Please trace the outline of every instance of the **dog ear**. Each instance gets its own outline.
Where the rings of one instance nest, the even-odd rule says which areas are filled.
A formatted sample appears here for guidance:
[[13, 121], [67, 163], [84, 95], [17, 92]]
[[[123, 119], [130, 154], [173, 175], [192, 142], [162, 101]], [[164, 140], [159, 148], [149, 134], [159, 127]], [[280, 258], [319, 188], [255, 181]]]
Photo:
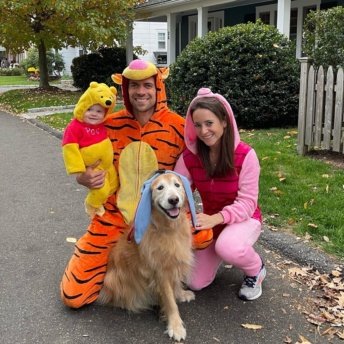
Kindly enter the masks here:
[[136, 243], [138, 244], [140, 243], [145, 232], [150, 222], [152, 207], [151, 200], [152, 196], [151, 185], [153, 181], [156, 177], [161, 175], [156, 173], [149, 179], [144, 183], [142, 187], [141, 196], [136, 212], [134, 222], [134, 238]]
[[189, 207], [192, 217], [193, 226], [196, 227], [197, 220], [196, 219], [196, 212], [194, 200], [192, 191], [189, 180], [184, 176], [183, 176], [180, 174], [173, 171], [167, 171], [175, 174], [180, 178], [183, 184], [184, 189], [186, 194], [189, 205]]

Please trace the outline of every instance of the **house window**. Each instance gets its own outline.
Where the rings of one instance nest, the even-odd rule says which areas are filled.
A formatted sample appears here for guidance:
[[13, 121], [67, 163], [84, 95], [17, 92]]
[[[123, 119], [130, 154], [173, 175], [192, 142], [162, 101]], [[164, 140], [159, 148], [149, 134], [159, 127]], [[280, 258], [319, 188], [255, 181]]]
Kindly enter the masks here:
[[[214, 12], [208, 13], [208, 19], [207, 26], [208, 32], [211, 31], [216, 31], [223, 27], [224, 25], [224, 14], [223, 10], [218, 12]], [[188, 34], [189, 41], [190, 41], [197, 37], [197, 27], [198, 29], [197, 15], [192, 15], [194, 16], [189, 16], [188, 21], [188, 28], [189, 36]]]
[[259, 17], [264, 24], [269, 25], [270, 25], [270, 12], [260, 12], [259, 15]]
[[158, 32], [158, 49], [161, 50], [165, 50], [166, 48], [166, 33], [162, 32]]
[[[320, 9], [320, 0], [295, 0], [290, 3], [292, 7], [290, 14], [290, 30], [289, 35], [290, 39], [296, 41], [296, 57], [298, 58], [302, 56], [301, 48], [302, 46], [302, 38], [303, 24], [306, 16], [310, 10], [315, 10]], [[256, 19], [261, 18], [264, 23], [272, 25], [276, 27], [277, 25], [277, 4], [269, 4], [271, 5], [259, 6], [256, 7]]]
[[289, 35], [290, 39], [296, 41], [297, 35], [297, 24], [298, 10], [297, 8], [295, 9], [291, 9], [290, 22], [290, 33]]

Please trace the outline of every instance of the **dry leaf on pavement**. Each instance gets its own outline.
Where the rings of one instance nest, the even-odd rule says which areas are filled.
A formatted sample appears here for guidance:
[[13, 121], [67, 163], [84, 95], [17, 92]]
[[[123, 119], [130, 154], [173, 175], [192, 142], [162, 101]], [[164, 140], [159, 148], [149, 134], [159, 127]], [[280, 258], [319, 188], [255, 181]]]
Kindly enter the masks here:
[[249, 324], [245, 323], [247, 324], [241, 324], [241, 326], [247, 329], [251, 329], [255, 330], [262, 329], [263, 326], [261, 325], [253, 324]]

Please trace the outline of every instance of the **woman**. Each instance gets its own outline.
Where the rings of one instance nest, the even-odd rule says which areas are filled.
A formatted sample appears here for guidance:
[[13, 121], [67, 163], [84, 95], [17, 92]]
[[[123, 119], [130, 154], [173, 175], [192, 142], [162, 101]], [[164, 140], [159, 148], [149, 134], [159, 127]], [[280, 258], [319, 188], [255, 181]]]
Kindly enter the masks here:
[[199, 290], [211, 284], [215, 277], [218, 269], [222, 262], [232, 265], [242, 270], [245, 275], [243, 283], [239, 292], [239, 297], [244, 300], [254, 300], [262, 295], [262, 282], [266, 274], [264, 263], [253, 247], [261, 232], [262, 224], [261, 212], [258, 206], [259, 181], [260, 167], [256, 153], [250, 146], [240, 140], [239, 131], [231, 107], [223, 96], [213, 93], [207, 88], [201, 88], [198, 92], [197, 97], [192, 100], [187, 113], [184, 133], [185, 137], [186, 149], [178, 160], [175, 171], [187, 177], [193, 187], [197, 189], [202, 199], [204, 212], [197, 214], [197, 229], [200, 230], [212, 227], [214, 232], [214, 241], [205, 249], [195, 251], [196, 261], [189, 287], [194, 290]]

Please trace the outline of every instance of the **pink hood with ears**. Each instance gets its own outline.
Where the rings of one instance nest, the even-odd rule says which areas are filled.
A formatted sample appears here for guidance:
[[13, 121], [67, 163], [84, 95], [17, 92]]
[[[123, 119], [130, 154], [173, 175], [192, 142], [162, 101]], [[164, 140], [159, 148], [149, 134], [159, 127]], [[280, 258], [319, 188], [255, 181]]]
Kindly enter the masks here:
[[193, 123], [192, 118], [190, 111], [191, 106], [197, 99], [206, 97], [210, 97], [217, 98], [223, 105], [227, 111], [229, 117], [229, 121], [234, 132], [234, 150], [240, 142], [240, 137], [235, 118], [231, 107], [227, 100], [221, 95], [216, 93], [212, 93], [212, 91], [208, 88], [201, 88], [197, 93], [197, 95], [191, 102], [187, 111], [184, 135], [185, 142], [187, 147], [192, 153], [196, 154], [197, 152], [196, 144], [197, 138], [196, 131]]

